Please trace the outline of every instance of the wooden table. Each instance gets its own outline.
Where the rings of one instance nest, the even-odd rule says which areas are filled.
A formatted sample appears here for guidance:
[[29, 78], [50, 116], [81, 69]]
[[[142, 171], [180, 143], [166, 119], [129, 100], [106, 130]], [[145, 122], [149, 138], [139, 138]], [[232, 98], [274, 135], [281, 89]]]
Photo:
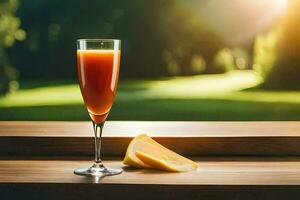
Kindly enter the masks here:
[[[83, 177], [74, 175], [73, 170], [77, 167], [90, 165], [93, 152], [93, 140], [90, 123], [86, 122], [0, 122], [0, 199], [18, 199], [26, 197], [30, 199], [114, 199], [118, 198], [129, 199], [300, 199], [300, 122], [108, 122], [104, 135], [105, 163], [108, 166], [123, 168], [124, 172], [120, 175], [100, 178]], [[131, 138], [141, 132], [148, 133], [161, 143], [176, 151], [190, 156], [199, 162], [200, 168], [196, 171], [185, 173], [169, 173], [152, 170], [138, 169], [132, 169], [124, 167], [120, 160]]]

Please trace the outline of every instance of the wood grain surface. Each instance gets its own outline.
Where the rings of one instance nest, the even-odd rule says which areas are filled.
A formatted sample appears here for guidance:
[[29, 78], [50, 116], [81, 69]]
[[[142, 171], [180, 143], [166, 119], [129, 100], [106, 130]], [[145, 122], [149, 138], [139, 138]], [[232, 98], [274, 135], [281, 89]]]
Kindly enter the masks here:
[[89, 166], [92, 161], [82, 160], [65, 160], [63, 157], [59, 158], [52, 158], [46, 157], [38, 158], [34, 157], [32, 158], [13, 158], [8, 159], [4, 158], [0, 159], [0, 200], [13, 199], [28, 199], [32, 200], [39, 199], [115, 199], [194, 199], [217, 200], [217, 199], [234, 200], [278, 200], [286, 199], [291, 200], [300, 198], [300, 157], [282, 157], [278, 158], [262, 157], [217, 157], [194, 159], [198, 161], [200, 166], [198, 170], [185, 173], [171, 173], [145, 169], [135, 169], [125, 168], [120, 161], [104, 160], [105, 166], [123, 168], [124, 172], [120, 175], [97, 178], [77, 176], [72, 173], [76, 167]]
[[300, 185], [300, 158], [296, 157], [275, 158], [265, 157], [252, 158], [238, 157], [210, 157], [208, 158], [191, 158], [199, 162], [199, 166], [198, 170], [184, 173], [173, 173], [147, 169], [133, 169], [124, 166], [120, 160], [105, 160], [104, 162], [107, 167], [123, 168], [124, 172], [122, 174], [114, 176], [109, 176], [97, 179], [89, 177], [79, 176], [73, 174], [74, 169], [78, 167], [86, 167], [92, 164], [92, 160], [70, 160], [42, 158], [40, 159], [0, 159], [0, 183], [91, 183], [114, 184], [141, 184], [145, 185], [149, 184], [160, 185]]
[[221, 199], [248, 200], [253, 199], [259, 200], [262, 199], [299, 199], [300, 195], [300, 159], [297, 157], [274, 158], [260, 157], [256, 158], [234, 157], [208, 158], [197, 158], [200, 165], [199, 170], [185, 173], [170, 173], [146, 169], [133, 169], [125, 168], [120, 161], [114, 161], [106, 160], [105, 164], [110, 167], [124, 168], [124, 172], [119, 175], [99, 178], [85, 177], [74, 175], [73, 171], [76, 167], [83, 166], [89, 166], [92, 161], [80, 160], [46, 159], [48, 157], [34, 160], [22, 158], [13, 160], [4, 158], [0, 159], [0, 189], [1, 199], [114, 199], [200, 199], [210, 200]]
[[[300, 155], [300, 122], [147, 122], [125, 121], [112, 121], [106, 123], [103, 136], [103, 156], [123, 156], [131, 139], [138, 134], [143, 133], [147, 133], [160, 143], [175, 151], [185, 155], [198, 156], [229, 156], [233, 155], [240, 156], [296, 156]], [[58, 155], [65, 156], [89, 156], [93, 155], [93, 136], [92, 127], [90, 122], [27, 122], [0, 122], [0, 155], [27, 155], [54, 156]]]
[[193, 157], [200, 165], [199, 170], [186, 173], [169, 173], [147, 169], [132, 169], [124, 167], [119, 158], [105, 159], [104, 163], [109, 167], [123, 168], [124, 172], [120, 175], [116, 176], [97, 178], [77, 176], [72, 173], [76, 167], [90, 166], [93, 152], [93, 136], [90, 122], [0, 122], [0, 199], [122, 199], [203, 199], [207, 200], [224, 199], [244, 200], [277, 199], [300, 199], [300, 136], [300, 122], [107, 122], [103, 140], [103, 152], [105, 156], [123, 156], [126, 148], [133, 136], [140, 133], [147, 133], [162, 144], [184, 155], [205, 156], [211, 157]]
[[[146, 133], [154, 137], [212, 137], [264, 137], [266, 136], [279, 137], [293, 136], [300, 137], [300, 121], [261, 121], [235, 122], [226, 121], [228, 122], [212, 121], [208, 122], [192, 121], [107, 121], [105, 124], [105, 128], [103, 133], [104, 137], [133, 137], [141, 133]], [[35, 136], [42, 137], [92, 137], [93, 135], [91, 122], [85, 122], [39, 121], [0, 121], [0, 136], [24, 136], [31, 137]]]

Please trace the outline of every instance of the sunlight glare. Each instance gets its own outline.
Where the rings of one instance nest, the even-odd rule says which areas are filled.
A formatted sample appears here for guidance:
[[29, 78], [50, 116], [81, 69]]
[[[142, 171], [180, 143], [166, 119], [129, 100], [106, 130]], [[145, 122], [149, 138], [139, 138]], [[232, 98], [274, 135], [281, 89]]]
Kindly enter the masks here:
[[289, 0], [275, 0], [278, 7], [278, 8], [279, 13], [281, 13], [285, 12], [287, 7], [288, 1]]

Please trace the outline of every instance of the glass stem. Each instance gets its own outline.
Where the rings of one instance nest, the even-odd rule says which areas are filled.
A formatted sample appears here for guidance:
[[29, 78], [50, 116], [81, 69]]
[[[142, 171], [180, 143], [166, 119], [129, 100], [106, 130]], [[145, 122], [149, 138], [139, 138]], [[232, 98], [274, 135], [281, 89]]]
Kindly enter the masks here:
[[93, 122], [93, 126], [95, 137], [95, 157], [94, 166], [103, 167], [102, 161], [101, 158], [101, 141], [102, 133], [104, 125], [104, 122], [98, 124]]

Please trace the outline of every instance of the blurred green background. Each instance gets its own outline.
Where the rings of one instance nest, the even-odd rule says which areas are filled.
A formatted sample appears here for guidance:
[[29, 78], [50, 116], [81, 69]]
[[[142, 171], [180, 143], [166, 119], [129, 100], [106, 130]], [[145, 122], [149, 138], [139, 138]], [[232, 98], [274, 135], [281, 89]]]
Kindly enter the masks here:
[[77, 81], [76, 60], [76, 38], [118, 38], [122, 40], [122, 56], [120, 78], [117, 97], [109, 116], [109, 120], [300, 120], [300, 1], [296, 0], [200, 0], [182, 1], [178, 0], [152, 1], [128, 0], [89, 0], [85, 1], [75, 0], [40, 0], [0, 0], [0, 120], [90, 120], [84, 107]]

